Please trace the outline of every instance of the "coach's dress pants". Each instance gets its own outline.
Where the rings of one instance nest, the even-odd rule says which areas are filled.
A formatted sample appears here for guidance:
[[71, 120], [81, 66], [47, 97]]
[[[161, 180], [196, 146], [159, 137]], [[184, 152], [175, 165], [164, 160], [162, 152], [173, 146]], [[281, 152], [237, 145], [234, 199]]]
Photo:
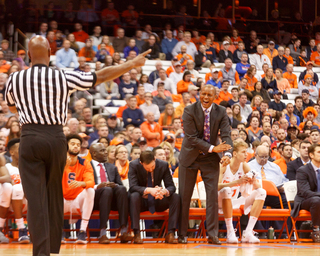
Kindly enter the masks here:
[[66, 162], [67, 152], [67, 142], [61, 126], [53, 125], [42, 125], [29, 124], [23, 125], [20, 143], [19, 168], [25, 195], [28, 201], [28, 212], [27, 217], [29, 230], [33, 246], [33, 256], [48, 256], [52, 253], [59, 253], [61, 242], [63, 223], [63, 205], [62, 176]]

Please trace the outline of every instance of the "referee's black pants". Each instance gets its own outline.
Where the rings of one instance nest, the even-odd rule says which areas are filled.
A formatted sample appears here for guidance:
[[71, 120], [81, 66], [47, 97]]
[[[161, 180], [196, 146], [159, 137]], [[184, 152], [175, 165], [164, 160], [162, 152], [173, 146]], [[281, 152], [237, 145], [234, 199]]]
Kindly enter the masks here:
[[29, 230], [33, 246], [33, 256], [48, 256], [52, 253], [59, 253], [60, 249], [63, 225], [63, 205], [62, 176], [66, 162], [67, 152], [67, 145], [66, 138], [63, 132], [62, 126], [26, 124], [22, 126], [22, 131], [20, 143], [19, 166], [24, 192], [28, 202], [28, 212], [27, 217]]

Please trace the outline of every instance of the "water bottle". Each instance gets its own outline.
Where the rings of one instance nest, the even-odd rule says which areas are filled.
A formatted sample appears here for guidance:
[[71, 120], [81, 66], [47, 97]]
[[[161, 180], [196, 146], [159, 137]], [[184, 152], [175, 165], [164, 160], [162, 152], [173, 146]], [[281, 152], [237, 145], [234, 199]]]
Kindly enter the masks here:
[[274, 228], [271, 226], [268, 230], [268, 239], [274, 239]]

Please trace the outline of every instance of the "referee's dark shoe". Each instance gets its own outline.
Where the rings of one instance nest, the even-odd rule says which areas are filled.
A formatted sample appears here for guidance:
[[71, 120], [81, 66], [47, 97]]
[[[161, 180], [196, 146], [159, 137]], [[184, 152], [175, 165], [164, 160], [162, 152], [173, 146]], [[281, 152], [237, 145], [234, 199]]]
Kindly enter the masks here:
[[178, 243], [185, 244], [187, 244], [188, 243], [187, 238], [188, 237], [180, 236], [178, 238]]
[[87, 244], [86, 236], [86, 232], [81, 230], [80, 231], [78, 235], [78, 239], [76, 241], [77, 244]]
[[216, 236], [213, 237], [209, 236], [208, 239], [208, 243], [211, 244], [221, 245], [221, 242], [220, 242], [218, 237]]

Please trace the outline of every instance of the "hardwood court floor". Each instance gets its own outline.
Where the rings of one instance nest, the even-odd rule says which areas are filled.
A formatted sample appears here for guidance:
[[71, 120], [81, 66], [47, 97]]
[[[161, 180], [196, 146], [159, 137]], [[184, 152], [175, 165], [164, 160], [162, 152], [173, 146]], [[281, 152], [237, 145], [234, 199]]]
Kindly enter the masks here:
[[[298, 244], [294, 243], [289, 244], [283, 243], [266, 243], [258, 245], [241, 244], [237, 245], [230, 245], [222, 244], [221, 246], [211, 245], [203, 243], [194, 243], [186, 245], [169, 245], [161, 243], [145, 243], [141, 245], [113, 243], [108, 245], [102, 245], [95, 243], [90, 243], [92, 244], [84, 245], [66, 244], [61, 247], [60, 255], [65, 256], [77, 255], [78, 256], [114, 255], [137, 256], [143, 255], [154, 256], [173, 256], [180, 255], [189, 256], [194, 255], [201, 256], [199, 255], [240, 256], [270, 256], [277, 255], [286, 256], [284, 255], [297, 256], [303, 255], [312, 256], [320, 256], [320, 244], [302, 243]], [[7, 245], [0, 245], [0, 256], [25, 256], [32, 255], [32, 245], [21, 245], [12, 243]]]

